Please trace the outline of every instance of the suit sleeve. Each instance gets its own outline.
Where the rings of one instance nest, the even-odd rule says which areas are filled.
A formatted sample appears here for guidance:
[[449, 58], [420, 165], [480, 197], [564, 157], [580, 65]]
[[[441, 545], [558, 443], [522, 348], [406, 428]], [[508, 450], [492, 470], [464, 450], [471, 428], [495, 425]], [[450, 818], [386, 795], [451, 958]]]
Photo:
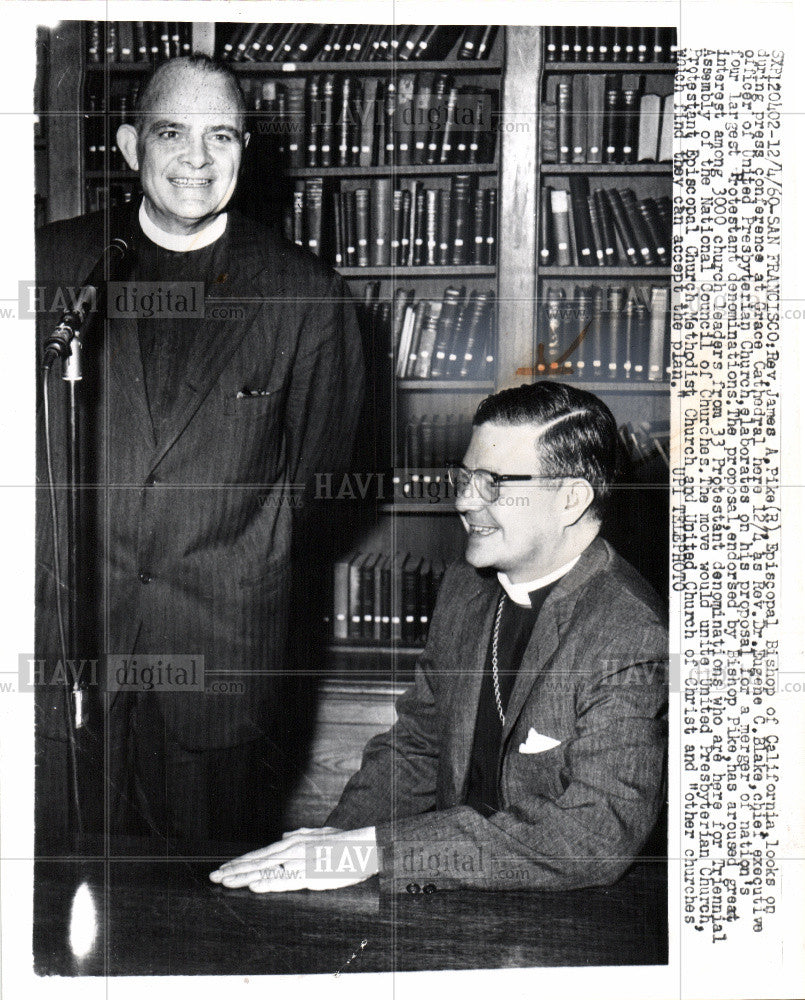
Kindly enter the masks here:
[[445, 890], [472, 886], [485, 889], [574, 889], [616, 882], [633, 860], [656, 823], [664, 790], [665, 742], [666, 662], [651, 657], [651, 650], [664, 649], [664, 629], [647, 627], [635, 657], [615, 647], [602, 650], [595, 661], [606, 666], [581, 684], [577, 692], [577, 728], [566, 749], [565, 783], [560, 795], [548, 795], [536, 787], [519, 791], [506, 808], [486, 818], [468, 806], [458, 806], [426, 815], [386, 821], [376, 828], [381, 861], [381, 889], [399, 893], [412, 881], [410, 857], [438, 858], [434, 868], [417, 877]]
[[286, 407], [286, 436], [290, 479], [295, 484], [310, 486], [317, 472], [331, 472], [345, 469], [350, 461], [364, 394], [364, 367], [362, 347], [354, 308], [340, 278], [336, 277], [330, 285], [325, 297], [308, 308], [300, 331], [299, 350], [294, 366]]

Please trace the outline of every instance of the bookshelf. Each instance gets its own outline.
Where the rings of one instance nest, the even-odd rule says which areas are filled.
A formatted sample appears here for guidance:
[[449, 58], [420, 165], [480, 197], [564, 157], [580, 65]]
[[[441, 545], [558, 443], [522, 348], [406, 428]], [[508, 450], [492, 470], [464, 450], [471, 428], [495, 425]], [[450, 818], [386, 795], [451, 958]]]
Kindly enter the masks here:
[[[573, 304], [577, 287], [670, 288], [670, 267], [618, 261], [605, 267], [541, 259], [544, 190], [633, 189], [637, 202], [671, 193], [671, 167], [669, 162], [552, 162], [544, 144], [559, 80], [567, 82], [572, 97], [576, 78], [611, 77], [620, 91], [636, 77], [639, 91], [670, 93], [676, 65], [672, 58], [630, 63], [623, 58], [575, 62], [548, 57], [548, 43], [563, 43], [560, 29], [510, 25], [495, 32], [485, 59], [459, 59], [464, 29], [441, 41], [449, 47], [434, 59], [261, 59], [228, 62], [246, 92], [251, 135], [236, 199], [238, 207], [309, 246], [340, 271], [355, 298], [373, 376], [369, 394], [377, 413], [385, 416], [380, 444], [361, 468], [386, 476], [384, 490], [360, 504], [332, 509], [339, 528], [331, 556], [334, 564], [356, 551], [387, 556], [412, 554], [436, 571], [463, 551], [463, 533], [444, 488], [443, 462], [462, 457], [476, 405], [490, 392], [552, 374], [538, 370], [549, 339], [548, 290], [562, 289], [565, 305]], [[100, 31], [98, 61], [91, 54], [92, 22], [65, 21], [50, 32], [46, 45], [49, 64], [63, 68], [44, 77], [47, 135], [43, 213], [49, 222], [138, 197], [138, 181], [114, 149], [113, 132], [133, 106], [135, 88], [152, 66], [152, 58], [121, 60], [119, 27], [111, 47], [107, 30]], [[475, 154], [437, 147], [426, 163], [400, 150], [400, 135], [417, 136], [390, 126], [391, 149], [374, 140], [366, 153], [360, 113], [343, 160], [337, 148], [345, 81], [350, 94], [375, 94], [380, 122], [393, 94], [396, 108], [412, 77], [414, 103], [423, 77], [434, 82], [445, 77], [445, 101], [454, 86], [463, 99], [484, 98], [489, 130]], [[385, 633], [335, 636], [335, 606], [327, 627], [330, 698], [322, 708], [328, 740], [338, 740], [347, 714], [383, 729], [387, 720], [386, 699], [410, 677], [421, 642]], [[662, 591], [665, 553], [655, 525], [667, 500], [667, 471], [654, 448], [643, 440], [628, 443], [633, 463], [632, 510], [610, 538]], [[418, 302], [434, 303], [436, 335], [449, 288], [460, 300], [449, 330], [462, 333], [461, 311], [475, 307], [479, 351], [462, 376], [461, 364], [433, 376], [433, 342], [429, 366], [400, 368], [400, 343], [407, 305], [416, 313]], [[623, 427], [657, 427], [669, 418], [669, 385], [664, 371], [659, 379], [589, 377], [577, 368], [564, 376], [580, 387], [601, 394]], [[417, 194], [436, 220], [447, 217], [459, 175], [471, 194], [465, 224], [471, 246], [453, 263], [454, 246], [413, 263]], [[362, 264], [348, 258], [344, 224], [345, 204], [356, 210], [356, 191], [369, 192], [363, 238], [372, 239], [372, 196], [377, 194], [374, 222], [388, 243], [394, 238], [394, 191], [408, 192], [408, 221], [395, 231], [408, 234], [408, 256], [387, 244], [380, 263], [369, 248]], [[306, 148], [291, 155], [281, 125], [293, 100], [302, 121], [309, 119], [311, 81], [329, 90], [329, 157], [321, 155], [321, 128], [311, 164]], [[180, 27], [178, 46], [219, 57], [244, 25], [189, 23]], [[412, 26], [384, 29], [387, 43], [404, 41]], [[403, 581], [399, 572], [391, 579], [392, 601], [401, 608]], [[623, 328], [615, 322], [607, 333], [620, 342]], [[475, 236], [481, 236], [480, 259], [474, 257]], [[476, 197], [481, 228], [474, 230]], [[425, 218], [418, 238], [429, 239]], [[603, 39], [606, 29], [584, 29]], [[459, 336], [447, 349], [464, 347]]]

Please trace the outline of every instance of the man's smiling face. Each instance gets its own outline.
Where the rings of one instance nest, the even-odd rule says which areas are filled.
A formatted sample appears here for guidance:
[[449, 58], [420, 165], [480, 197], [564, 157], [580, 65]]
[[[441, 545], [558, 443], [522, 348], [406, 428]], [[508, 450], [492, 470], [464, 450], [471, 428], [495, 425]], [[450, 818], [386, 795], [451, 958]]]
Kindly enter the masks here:
[[146, 210], [154, 222], [167, 232], [183, 234], [197, 231], [225, 207], [234, 192], [245, 139], [237, 99], [226, 78], [221, 75], [184, 67], [166, 76], [150, 99], [137, 132], [135, 146], [133, 130], [128, 135], [128, 142], [119, 136], [121, 148], [131, 167], [138, 170], [145, 197]]

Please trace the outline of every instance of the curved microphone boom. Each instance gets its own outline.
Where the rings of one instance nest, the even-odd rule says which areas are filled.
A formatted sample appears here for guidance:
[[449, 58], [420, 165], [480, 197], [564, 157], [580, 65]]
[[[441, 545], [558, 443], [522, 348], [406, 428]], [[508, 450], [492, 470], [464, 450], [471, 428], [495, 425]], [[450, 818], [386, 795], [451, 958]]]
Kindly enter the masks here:
[[[43, 367], [48, 369], [56, 358], [62, 358], [66, 362], [72, 357], [77, 358], [79, 345], [78, 338], [87, 316], [91, 310], [89, 306], [97, 300], [98, 290], [118, 272], [129, 251], [129, 244], [123, 239], [117, 236], [106, 246], [87, 277], [81, 285], [80, 293], [74, 303], [73, 308], [63, 313], [55, 329], [43, 343]], [[93, 295], [86, 294], [89, 289], [94, 291]], [[80, 372], [72, 377], [80, 379]]]

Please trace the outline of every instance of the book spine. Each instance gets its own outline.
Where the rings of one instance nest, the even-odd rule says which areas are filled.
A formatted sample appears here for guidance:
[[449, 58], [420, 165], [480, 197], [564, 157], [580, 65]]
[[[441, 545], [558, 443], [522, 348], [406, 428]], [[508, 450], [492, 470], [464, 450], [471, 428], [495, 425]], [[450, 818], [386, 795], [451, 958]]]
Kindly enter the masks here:
[[453, 175], [450, 198], [453, 215], [451, 264], [456, 266], [465, 265], [469, 258], [469, 226], [471, 187], [471, 176], [464, 174]]
[[372, 253], [371, 258], [372, 266], [387, 266], [391, 263], [390, 246], [391, 187], [391, 178], [376, 178], [372, 180], [371, 197], [371, 241]]
[[361, 188], [354, 191], [355, 205], [356, 258], [357, 267], [368, 267], [370, 262], [369, 251], [369, 234], [370, 228], [369, 205], [369, 189]]
[[555, 261], [558, 266], [570, 266], [572, 263], [570, 251], [570, 220], [568, 198], [568, 192], [561, 189], [550, 189], [550, 196], [551, 212], [553, 227], [553, 231], [555, 235]]

